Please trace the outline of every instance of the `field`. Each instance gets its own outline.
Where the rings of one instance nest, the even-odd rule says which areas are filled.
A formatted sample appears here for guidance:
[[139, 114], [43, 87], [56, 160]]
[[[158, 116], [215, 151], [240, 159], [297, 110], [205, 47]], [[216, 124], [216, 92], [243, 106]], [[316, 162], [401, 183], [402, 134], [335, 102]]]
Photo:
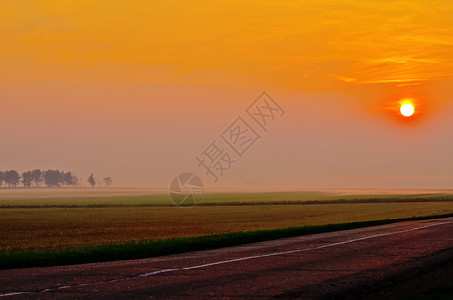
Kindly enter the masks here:
[[0, 191], [0, 252], [7, 253], [36, 250], [73, 249], [83, 247], [194, 237], [222, 233], [228, 233], [326, 224], [415, 217], [453, 213], [453, 198], [450, 191], [416, 191], [400, 193], [383, 191], [379, 194], [350, 194], [338, 191], [318, 192], [309, 191], [297, 192], [251, 193], [218, 193], [206, 195], [200, 205], [192, 208], [180, 208], [172, 206], [167, 195], [153, 191], [118, 189], [58, 189], [53, 190], [45, 189], [5, 189]]

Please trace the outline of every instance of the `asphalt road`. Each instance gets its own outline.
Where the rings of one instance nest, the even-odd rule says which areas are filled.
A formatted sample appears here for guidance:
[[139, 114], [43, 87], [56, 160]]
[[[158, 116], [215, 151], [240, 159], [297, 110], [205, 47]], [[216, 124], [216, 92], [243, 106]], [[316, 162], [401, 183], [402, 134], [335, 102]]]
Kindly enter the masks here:
[[[314, 299], [331, 298], [361, 299], [366, 298], [389, 298], [395, 291], [394, 286], [406, 282], [451, 262], [453, 258], [453, 218], [445, 219], [404, 222], [380, 226], [284, 239], [206, 251], [201, 251], [148, 259], [55, 267], [19, 269], [0, 271], [0, 296], [20, 298], [134, 298], [267, 298], [272, 297]], [[410, 284], [406, 289], [406, 294], [412, 292]]]

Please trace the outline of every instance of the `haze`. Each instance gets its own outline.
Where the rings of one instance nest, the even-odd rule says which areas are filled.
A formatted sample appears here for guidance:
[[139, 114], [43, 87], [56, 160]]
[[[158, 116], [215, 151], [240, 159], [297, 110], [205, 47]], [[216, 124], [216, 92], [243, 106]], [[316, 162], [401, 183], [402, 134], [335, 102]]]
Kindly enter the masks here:
[[[341, 187], [449, 187], [453, 181], [451, 153], [453, 149], [451, 135], [453, 106], [451, 94], [451, 71], [453, 67], [453, 4], [449, 1], [315, 1], [171, 1], [136, 1], [133, 6], [123, 1], [44, 1], [0, 1], [0, 112], [1, 168], [19, 170], [58, 168], [75, 172], [84, 183], [92, 172], [101, 177], [112, 176], [115, 186], [167, 187], [174, 176], [182, 172], [194, 172], [200, 175], [207, 186], [220, 187], [314, 188]], [[268, 133], [260, 132], [262, 137], [216, 184], [205, 175], [194, 159], [232, 123], [265, 90], [285, 111], [285, 115], [271, 124]], [[415, 118], [404, 120], [395, 111], [399, 100], [410, 97], [417, 101]]]

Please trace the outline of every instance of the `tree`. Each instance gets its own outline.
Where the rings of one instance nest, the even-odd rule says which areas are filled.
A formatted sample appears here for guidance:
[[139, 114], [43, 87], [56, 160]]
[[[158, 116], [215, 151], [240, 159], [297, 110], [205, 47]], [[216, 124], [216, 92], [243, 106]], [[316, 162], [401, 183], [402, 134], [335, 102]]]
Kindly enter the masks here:
[[62, 172], [62, 181], [64, 185], [69, 186], [77, 186], [78, 184], [78, 180], [77, 176], [76, 176], [69, 171], [67, 172]]
[[72, 185], [75, 186], [73, 187], [78, 186], [79, 182], [79, 178], [75, 175], [72, 175]]
[[46, 171], [41, 171], [40, 169], [36, 169], [32, 171], [26, 171], [21, 174], [14, 170], [4, 171], [0, 171], [0, 187], [4, 184], [9, 187], [13, 186], [16, 187], [18, 183], [23, 183], [24, 187], [40, 186], [44, 182], [47, 187], [74, 186], [78, 186], [79, 182], [79, 178], [73, 174], [69, 171], [67, 172], [61, 171], [57, 169], [54, 170], [50, 169]]
[[31, 171], [27, 171], [22, 173], [22, 182], [25, 188], [26, 187], [31, 187], [32, 185], [32, 173]]
[[7, 183], [9, 187], [13, 186], [16, 187], [19, 182], [20, 184], [20, 176], [18, 172], [14, 170], [10, 170], [5, 172], [5, 178], [4, 180], [6, 185]]
[[60, 186], [62, 182], [62, 173], [58, 170], [50, 170], [49, 168], [49, 170], [42, 172], [44, 173], [43, 175], [44, 181], [47, 187], [60, 187]]
[[96, 183], [94, 178], [94, 174], [92, 173], [89, 177], [87, 181], [92, 187], [94, 187]]
[[31, 172], [31, 176], [32, 182], [33, 182], [35, 186], [39, 186], [43, 181], [43, 173], [40, 169], [36, 169]]
[[103, 181], [106, 186], [107, 187], [111, 185], [112, 184], [112, 180], [111, 177], [107, 177], [103, 179]]
[[62, 183], [67, 186], [74, 186], [76, 185], [78, 181], [76, 177], [69, 171], [67, 172], [62, 172]]

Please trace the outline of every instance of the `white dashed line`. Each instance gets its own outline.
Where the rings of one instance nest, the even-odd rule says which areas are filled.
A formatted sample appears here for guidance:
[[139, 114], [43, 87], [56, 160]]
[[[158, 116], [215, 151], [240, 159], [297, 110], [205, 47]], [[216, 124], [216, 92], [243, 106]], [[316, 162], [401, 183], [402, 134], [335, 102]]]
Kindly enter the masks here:
[[41, 293], [85, 286], [117, 282], [139, 278], [152, 276], [164, 273], [187, 270], [191, 270], [204, 268], [212, 266], [249, 260], [273, 256], [278, 256], [288, 254], [303, 252], [337, 246], [379, 237], [404, 233], [446, 224], [453, 223], [453, 222], [443, 222], [434, 224], [393, 232], [380, 234], [339, 242], [324, 245], [315, 247], [272, 253], [260, 255], [250, 256], [234, 259], [220, 261], [204, 264], [181, 268], [166, 269], [140, 274], [136, 276], [106, 281], [102, 281], [91, 283], [86, 283], [69, 286], [67, 285], [55, 288], [49, 288], [37, 291], [9, 292], [11, 293], [0, 294], [0, 297], [4, 297], [11, 296], [34, 293], [38, 292]]

